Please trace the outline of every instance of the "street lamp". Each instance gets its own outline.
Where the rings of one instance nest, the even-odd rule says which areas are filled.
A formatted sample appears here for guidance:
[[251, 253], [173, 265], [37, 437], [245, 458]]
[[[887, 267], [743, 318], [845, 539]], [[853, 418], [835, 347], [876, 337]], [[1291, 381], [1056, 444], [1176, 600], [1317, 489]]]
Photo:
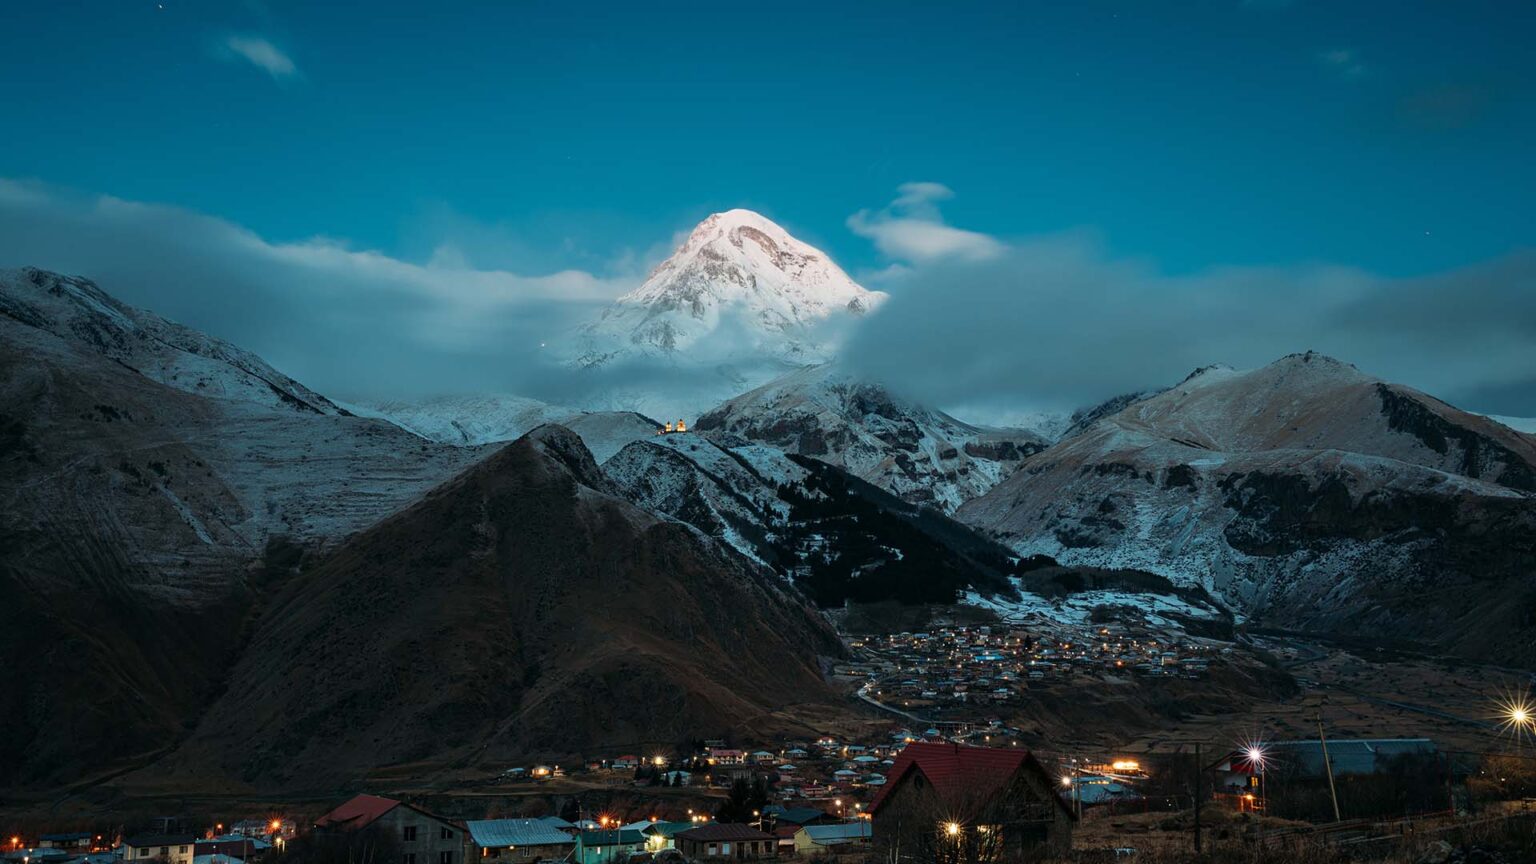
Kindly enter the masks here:
[[1267, 800], [1265, 796], [1264, 779], [1265, 769], [1267, 765], [1267, 754], [1261, 743], [1254, 743], [1247, 746], [1244, 751], [1246, 758], [1258, 777], [1259, 799], [1259, 809], [1267, 812]]
[[1506, 700], [1500, 704], [1502, 726], [1506, 729], [1512, 731], [1518, 739], [1529, 733], [1536, 722], [1536, 709], [1522, 697]]

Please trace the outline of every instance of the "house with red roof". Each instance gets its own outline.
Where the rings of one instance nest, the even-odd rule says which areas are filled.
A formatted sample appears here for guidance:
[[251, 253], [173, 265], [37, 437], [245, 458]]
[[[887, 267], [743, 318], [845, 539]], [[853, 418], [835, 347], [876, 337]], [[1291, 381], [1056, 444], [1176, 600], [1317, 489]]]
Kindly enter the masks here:
[[465, 830], [456, 824], [414, 805], [374, 795], [360, 794], [337, 807], [318, 819], [315, 824], [317, 831], [333, 833], [364, 831], [378, 831], [392, 836], [402, 851], [401, 864], [464, 864]]
[[939, 851], [943, 859], [989, 861], [1045, 852], [1060, 853], [1070, 851], [1073, 816], [1051, 776], [1028, 750], [1013, 748], [986, 748], [947, 743], [913, 742], [901, 751], [868, 810], [872, 817], [873, 837], [880, 861], [912, 856], [932, 858]]

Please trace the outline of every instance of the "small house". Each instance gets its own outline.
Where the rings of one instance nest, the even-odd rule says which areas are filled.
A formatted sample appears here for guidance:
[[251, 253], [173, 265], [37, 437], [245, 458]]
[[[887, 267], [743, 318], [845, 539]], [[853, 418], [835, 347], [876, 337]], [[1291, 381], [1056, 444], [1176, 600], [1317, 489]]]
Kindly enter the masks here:
[[724, 823], [713, 823], [679, 833], [675, 837], [676, 848], [689, 860], [719, 858], [737, 860], [749, 860], [775, 858], [777, 854], [778, 839], [773, 835], [744, 824]]
[[361, 794], [349, 800], [316, 820], [315, 829], [320, 832], [339, 833], [378, 829], [394, 837], [402, 852], [401, 864], [462, 864], [466, 833], [452, 822], [416, 806], [380, 796]]
[[196, 839], [195, 835], [187, 834], [142, 834], [124, 839], [122, 847], [122, 857], [125, 862], [162, 860], [175, 864], [192, 864]]
[[811, 856], [844, 852], [871, 845], [872, 837], [872, 826], [869, 820], [862, 820], [832, 824], [803, 826], [794, 835], [796, 855]]

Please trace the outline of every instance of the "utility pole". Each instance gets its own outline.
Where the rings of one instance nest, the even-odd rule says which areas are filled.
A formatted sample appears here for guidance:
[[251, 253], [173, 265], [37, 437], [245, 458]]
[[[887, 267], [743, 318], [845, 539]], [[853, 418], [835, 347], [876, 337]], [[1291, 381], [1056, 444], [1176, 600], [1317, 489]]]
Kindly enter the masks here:
[[1197, 741], [1194, 745], [1195, 749], [1194, 803], [1194, 849], [1197, 856], [1201, 853], [1201, 775], [1203, 771], [1201, 753], [1201, 743]]
[[1325, 736], [1322, 719], [1322, 703], [1318, 704], [1317, 721], [1320, 743], [1329, 785], [1332, 806], [1336, 822], [1342, 821], [1336, 792], [1336, 788]]

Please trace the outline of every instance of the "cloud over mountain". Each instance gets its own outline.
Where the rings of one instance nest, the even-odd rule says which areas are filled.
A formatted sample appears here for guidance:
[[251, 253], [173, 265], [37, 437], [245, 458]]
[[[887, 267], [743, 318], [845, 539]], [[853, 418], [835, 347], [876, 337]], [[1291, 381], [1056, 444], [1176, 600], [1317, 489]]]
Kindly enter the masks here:
[[[1286, 267], [1215, 267], [1193, 274], [1164, 274], [1151, 262], [1115, 257], [1089, 232], [1008, 240], [985, 238], [992, 255], [939, 257], [904, 254], [873, 236], [880, 249], [907, 262], [872, 284], [892, 295], [886, 307], [855, 334], [846, 350], [846, 361], [869, 376], [907, 386], [920, 399], [949, 406], [974, 406], [1005, 414], [1029, 408], [1068, 409], [1113, 395], [1177, 381], [1192, 369], [1215, 362], [1250, 368], [1292, 351], [1314, 349], [1349, 359], [1364, 369], [1458, 401], [1467, 409], [1515, 415], [1536, 415], [1536, 411], [1536, 252], [1519, 251], [1483, 264], [1414, 278], [1389, 278], [1358, 269], [1320, 264]], [[913, 194], [904, 185], [899, 203]], [[950, 227], [928, 220], [933, 229]]]
[[273, 243], [234, 223], [179, 208], [73, 193], [43, 184], [0, 180], [0, 261], [84, 275], [114, 286], [125, 300], [253, 349], [284, 371], [340, 397], [494, 390], [537, 391], [542, 345], [633, 284], [573, 270], [530, 276], [503, 270], [485, 270], [439, 261], [423, 265], [317, 238], [288, 243]]

